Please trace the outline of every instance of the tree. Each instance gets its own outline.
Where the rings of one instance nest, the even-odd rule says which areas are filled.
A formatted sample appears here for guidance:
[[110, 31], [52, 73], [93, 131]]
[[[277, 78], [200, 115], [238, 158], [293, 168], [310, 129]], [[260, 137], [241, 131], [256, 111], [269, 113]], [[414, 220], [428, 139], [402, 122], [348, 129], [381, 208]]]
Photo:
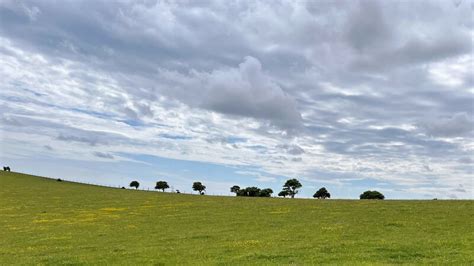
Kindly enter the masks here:
[[139, 186], [139, 182], [137, 181], [132, 181], [129, 186], [131, 187], [135, 187], [137, 190]]
[[290, 195], [289, 194], [288, 191], [284, 189], [283, 191], [282, 189], [282, 191], [278, 193], [278, 196], [286, 198], [286, 196]]
[[248, 196], [248, 192], [247, 188], [243, 188], [245, 189], [241, 189], [237, 191], [236, 195], [239, 196]]
[[294, 196], [298, 193], [298, 189], [302, 187], [301, 183], [296, 179], [291, 179], [287, 180], [283, 187], [283, 190], [287, 190], [288, 191], [288, 195], [292, 197], [290, 198], [294, 198]]
[[370, 191], [366, 191], [360, 195], [360, 199], [378, 199], [383, 200], [385, 198], [383, 194], [377, 191], [372, 191], [368, 190]]
[[203, 191], [205, 191], [206, 187], [207, 186], [205, 186], [200, 182], [194, 182], [192, 188], [194, 191], [198, 191], [199, 193], [199, 194], [203, 195]]
[[273, 192], [273, 190], [269, 188], [264, 188], [266, 189], [262, 189], [260, 192], [259, 196], [262, 197], [271, 197], [271, 195]]
[[313, 196], [314, 198], [323, 199], [330, 198], [330, 194], [325, 187], [323, 187], [319, 189]]
[[165, 189], [169, 188], [169, 186], [167, 182], [165, 181], [160, 181], [156, 182], [156, 184], [155, 189], [159, 189], [163, 191], [164, 193]]
[[260, 191], [262, 191], [257, 187], [248, 187], [245, 189], [247, 192], [247, 196], [251, 197], [255, 197], [260, 195]]
[[240, 187], [236, 185], [235, 185], [230, 188], [230, 192], [235, 193], [237, 196], [239, 191], [240, 191]]

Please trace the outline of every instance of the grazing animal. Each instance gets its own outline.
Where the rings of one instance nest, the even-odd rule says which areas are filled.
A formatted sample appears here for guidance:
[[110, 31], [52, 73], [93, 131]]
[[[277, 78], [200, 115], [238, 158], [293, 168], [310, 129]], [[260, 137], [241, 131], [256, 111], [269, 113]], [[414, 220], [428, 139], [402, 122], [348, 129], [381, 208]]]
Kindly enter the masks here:
[[178, 194], [182, 192], [178, 191], [180, 190], [176, 190], [176, 194], [177, 192]]
[[62, 182], [62, 179], [58, 178], [57, 180], [58, 182]]
[[9, 166], [5, 166], [4, 165], [3, 170], [6, 171], [10, 172], [11, 171]]

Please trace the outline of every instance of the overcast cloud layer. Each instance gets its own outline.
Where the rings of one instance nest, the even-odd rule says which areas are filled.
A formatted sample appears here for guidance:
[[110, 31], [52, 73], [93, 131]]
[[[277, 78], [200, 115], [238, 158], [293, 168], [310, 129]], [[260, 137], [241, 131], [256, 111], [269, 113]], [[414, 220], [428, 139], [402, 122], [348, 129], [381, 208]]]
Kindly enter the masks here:
[[[394, 198], [473, 198], [474, 80], [473, 76], [474, 2], [469, 1], [234, 1], [26, 1], [0, 0], [0, 161], [13, 166], [20, 161], [26, 166], [40, 160], [51, 163], [64, 161], [61, 172], [66, 176], [84, 162], [123, 165], [134, 163], [150, 164], [142, 156], [149, 156], [204, 163], [199, 168], [205, 173], [206, 165], [222, 165], [240, 177], [234, 179], [208, 180], [217, 193], [227, 193], [229, 184], [258, 184], [278, 189], [285, 178], [296, 177], [309, 186], [337, 186], [340, 191], [361, 184], [368, 189], [378, 189]], [[193, 181], [171, 169], [165, 173], [157, 164], [151, 173], [173, 175], [184, 183]], [[105, 183], [114, 185], [126, 172], [117, 171], [108, 175]], [[105, 173], [88, 172], [88, 180], [100, 183]], [[358, 197], [352, 192], [339, 197]], [[303, 194], [310, 197], [314, 191], [306, 190]], [[137, 178], [149, 173], [136, 172]], [[47, 174], [56, 175], [53, 168]]]

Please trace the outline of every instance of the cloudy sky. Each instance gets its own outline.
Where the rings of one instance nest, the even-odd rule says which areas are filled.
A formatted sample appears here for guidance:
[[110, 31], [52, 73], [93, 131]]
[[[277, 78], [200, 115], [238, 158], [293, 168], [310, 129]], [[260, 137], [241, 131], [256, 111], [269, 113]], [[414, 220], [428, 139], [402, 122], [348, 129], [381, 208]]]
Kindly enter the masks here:
[[474, 130], [473, 23], [474, 1], [152, 1], [79, 1], [30, 1], [0, 0], [0, 163], [17, 171], [93, 183], [125, 187], [132, 179], [139, 180], [145, 189], [159, 180], [167, 180], [173, 188], [189, 192], [193, 181], [202, 181], [208, 188], [208, 194], [228, 194], [231, 185], [269, 187], [278, 192], [286, 178], [298, 177], [304, 186], [299, 197], [310, 197], [320, 186], [326, 186], [334, 198], [357, 198], [360, 193], [369, 189], [379, 190], [389, 198], [474, 198], [473, 173]]

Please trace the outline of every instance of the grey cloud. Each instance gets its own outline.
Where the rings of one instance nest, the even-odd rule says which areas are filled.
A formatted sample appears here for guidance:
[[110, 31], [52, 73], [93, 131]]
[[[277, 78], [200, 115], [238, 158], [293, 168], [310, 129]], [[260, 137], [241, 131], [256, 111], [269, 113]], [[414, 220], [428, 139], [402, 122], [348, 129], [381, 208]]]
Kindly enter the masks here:
[[458, 158], [458, 162], [464, 164], [470, 164], [474, 163], [474, 160], [469, 157], [463, 157], [459, 159]]
[[469, 133], [473, 131], [474, 127], [474, 120], [465, 113], [458, 113], [450, 117], [441, 117], [436, 120], [432, 120], [428, 121], [420, 122], [419, 127], [423, 129], [428, 135], [433, 136], [449, 137], [458, 136], [462, 136]]
[[451, 57], [468, 53], [471, 49], [468, 35], [458, 35], [447, 39], [443, 36], [433, 40], [419, 39], [411, 39], [401, 46], [393, 49], [381, 51], [372, 51], [371, 56], [357, 58], [352, 64], [353, 69], [377, 71], [384, 69], [395, 67], [411, 66], [423, 63], [428, 63]]
[[360, 1], [360, 5], [353, 12], [347, 22], [347, 29], [346, 36], [351, 46], [361, 52], [373, 52], [379, 46], [390, 42], [390, 38], [392, 33], [388, 23], [385, 21], [383, 12], [379, 6], [379, 2], [375, 1]]
[[85, 143], [90, 145], [93, 146], [97, 145], [99, 141], [97, 137], [93, 135], [91, 136], [83, 136], [64, 134], [59, 134], [57, 137], [58, 140], [67, 141], [67, 142], [71, 141]]
[[279, 145], [276, 147], [285, 150], [288, 154], [295, 155], [300, 155], [306, 152], [305, 151], [305, 150], [299, 146], [298, 145], [294, 145], [284, 144], [283, 145]]
[[50, 145], [44, 145], [43, 147], [47, 150], [51, 151], [54, 150]]
[[282, 90], [280, 86], [264, 73], [262, 66], [258, 59], [248, 56], [239, 64], [238, 68], [230, 68], [219, 70], [215, 70], [210, 73], [206, 73], [194, 71], [188, 76], [169, 72], [162, 73], [163, 78], [167, 79], [174, 90], [166, 92], [171, 96], [178, 98], [180, 100], [193, 106], [204, 108], [226, 114], [267, 120], [280, 127], [287, 129], [293, 129], [301, 126], [302, 120], [301, 116], [297, 108], [297, 103], [292, 97]]
[[2, 116], [2, 120], [1, 118], [3, 124], [8, 125], [19, 127], [24, 126], [24, 124], [18, 119], [14, 117], [8, 116]]
[[94, 154], [93, 152], [94, 156], [101, 158], [109, 159], [113, 159], [115, 158], [112, 154], [108, 153], [100, 152], [94, 152]]
[[[329, 134], [329, 140], [319, 142], [328, 152], [351, 155], [365, 156], [369, 157], [378, 156], [382, 156], [385, 158], [403, 158], [408, 154], [416, 154], [431, 157], [442, 157], [454, 155], [459, 152], [459, 146], [449, 142], [438, 140], [425, 139], [414, 132], [410, 132], [405, 130], [394, 128], [388, 128], [379, 130], [359, 129], [344, 130], [334, 131]], [[336, 140], [346, 140], [344, 141], [334, 141]]]

